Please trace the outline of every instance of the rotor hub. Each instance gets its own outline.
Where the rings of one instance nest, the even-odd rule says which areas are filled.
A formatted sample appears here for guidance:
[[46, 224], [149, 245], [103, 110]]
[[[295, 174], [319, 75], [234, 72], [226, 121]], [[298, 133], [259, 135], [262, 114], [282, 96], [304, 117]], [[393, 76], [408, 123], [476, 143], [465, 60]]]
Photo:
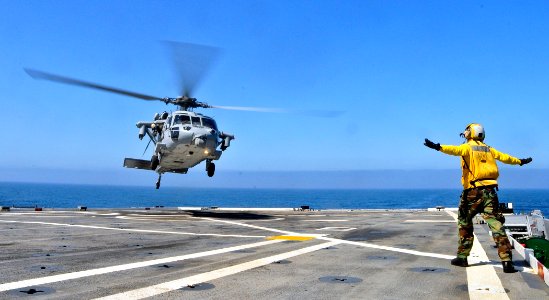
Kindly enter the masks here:
[[176, 98], [172, 98], [166, 97], [161, 100], [167, 104], [173, 104], [178, 106], [183, 110], [188, 111], [189, 109], [198, 108], [198, 107], [203, 108], [211, 108], [211, 106], [206, 103], [200, 102], [195, 98], [193, 98], [186, 96], [180, 96]]

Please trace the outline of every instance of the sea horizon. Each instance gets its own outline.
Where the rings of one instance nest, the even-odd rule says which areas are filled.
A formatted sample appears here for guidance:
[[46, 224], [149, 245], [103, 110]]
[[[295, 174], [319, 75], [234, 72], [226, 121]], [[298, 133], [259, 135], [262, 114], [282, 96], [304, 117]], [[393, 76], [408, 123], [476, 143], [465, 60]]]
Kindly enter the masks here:
[[[295, 208], [307, 205], [314, 209], [425, 209], [438, 206], [458, 207], [461, 190], [452, 188], [352, 188], [264, 188], [260, 187], [244, 188], [224, 188], [178, 187], [168, 186], [156, 190], [154, 186], [108, 185], [64, 183], [44, 183], [0, 182], [0, 205], [14, 207], [75, 208], [79, 206], [85, 206], [89, 208], [127, 208], [160, 206], [165, 207], [228, 207], [243, 208], [249, 207], [260, 208]], [[541, 210], [545, 216], [549, 216], [549, 189], [526, 189], [508, 188], [498, 191], [500, 202], [512, 202], [516, 213], [527, 213], [535, 209]]]
[[[346, 190], [457, 190], [461, 191], [463, 189], [451, 187], [419, 187], [415, 188], [394, 186], [382, 187], [313, 187], [315, 188], [298, 186], [280, 187], [281, 186], [271, 187], [254, 186], [246, 187], [218, 187], [214, 186], [202, 187], [193, 187], [182, 185], [168, 185], [160, 187], [160, 190], [168, 188], [187, 189], [219, 189], [252, 190], [256, 189], [275, 190]], [[131, 187], [150, 188], [155, 189], [154, 183], [138, 183], [134, 184], [124, 183], [91, 183], [69, 182], [25, 181], [4, 181], [0, 180], [0, 184], [20, 184], [53, 185], [87, 186], [126, 187]], [[501, 186], [497, 189], [514, 190], [549, 190], [549, 187], [523, 187], [523, 188], [514, 186], [506, 188]]]

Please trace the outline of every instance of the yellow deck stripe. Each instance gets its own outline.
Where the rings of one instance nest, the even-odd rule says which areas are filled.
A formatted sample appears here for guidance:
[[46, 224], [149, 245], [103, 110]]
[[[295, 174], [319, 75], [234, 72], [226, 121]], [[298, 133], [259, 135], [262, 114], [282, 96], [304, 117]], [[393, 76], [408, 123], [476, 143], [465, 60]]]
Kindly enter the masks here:
[[315, 238], [316, 237], [308, 236], [295, 236], [285, 235], [281, 235], [279, 236], [271, 236], [266, 238], [269, 240], [282, 240], [301, 241], [305, 241], [310, 240]]

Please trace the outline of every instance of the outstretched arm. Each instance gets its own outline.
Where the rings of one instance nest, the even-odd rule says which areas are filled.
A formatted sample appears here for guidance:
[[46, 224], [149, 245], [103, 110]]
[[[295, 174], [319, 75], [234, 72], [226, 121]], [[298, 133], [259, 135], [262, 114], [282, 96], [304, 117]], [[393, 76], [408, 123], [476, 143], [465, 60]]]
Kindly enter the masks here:
[[522, 166], [522, 165], [530, 163], [533, 160], [531, 159], [533, 158], [529, 157], [525, 159], [520, 159], [520, 166]]
[[469, 152], [470, 148], [467, 144], [462, 144], [457, 146], [451, 145], [441, 145], [441, 149], [440, 151], [446, 154], [447, 154], [455, 156], [467, 156]]
[[432, 149], [443, 152], [443, 153], [456, 156], [464, 156], [468, 154], [469, 148], [466, 144], [458, 145], [460, 146], [448, 145], [440, 145], [439, 143], [435, 143], [426, 138], [425, 141], [424, 145]]
[[436, 143], [436, 144], [429, 140], [430, 139], [425, 138], [425, 140], [424, 145], [430, 148], [435, 150], [440, 151], [440, 149], [441, 147], [439, 143]]
[[493, 148], [490, 148], [490, 150], [495, 159], [507, 164], [518, 165], [522, 166], [522, 165], [530, 163], [532, 160], [532, 158], [519, 159], [508, 154], [499, 151]]

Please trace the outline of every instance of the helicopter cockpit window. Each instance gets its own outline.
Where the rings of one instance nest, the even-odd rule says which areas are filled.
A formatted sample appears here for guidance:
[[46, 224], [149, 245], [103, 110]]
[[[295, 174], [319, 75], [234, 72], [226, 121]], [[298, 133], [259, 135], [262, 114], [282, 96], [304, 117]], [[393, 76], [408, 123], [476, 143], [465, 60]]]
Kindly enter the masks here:
[[177, 124], [190, 124], [191, 122], [191, 120], [189, 116], [187, 115], [176, 115], [174, 118], [174, 125]]
[[202, 125], [200, 119], [200, 117], [191, 117], [192, 119], [192, 125], [195, 126], [200, 126]]
[[203, 127], [204, 126], [210, 128], [211, 128], [217, 131], [218, 130], [216, 124], [214, 120], [209, 118], [202, 118]]

